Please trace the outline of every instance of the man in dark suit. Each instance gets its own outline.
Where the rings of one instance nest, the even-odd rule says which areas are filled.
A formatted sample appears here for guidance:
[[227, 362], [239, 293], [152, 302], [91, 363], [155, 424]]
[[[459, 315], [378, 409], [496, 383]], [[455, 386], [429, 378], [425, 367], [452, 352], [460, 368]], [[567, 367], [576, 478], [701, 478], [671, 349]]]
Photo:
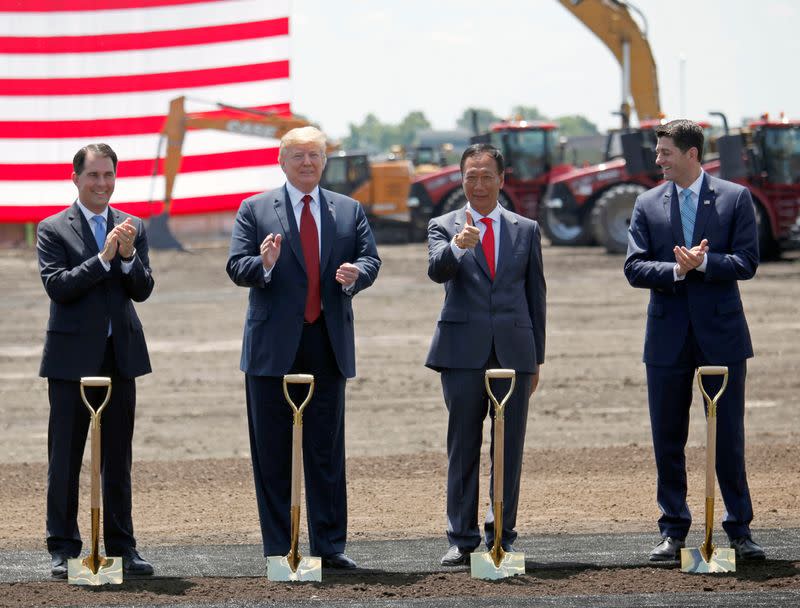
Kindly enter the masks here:
[[[746, 360], [754, 355], [737, 282], [753, 278], [759, 262], [756, 224], [752, 200], [747, 188], [707, 175], [701, 167], [704, 138], [701, 127], [688, 120], [675, 120], [657, 130], [656, 163], [662, 168], [666, 182], [641, 195], [636, 201], [630, 225], [625, 275], [632, 286], [650, 290], [644, 351], [653, 442], [658, 475], [657, 498], [662, 515], [659, 524], [662, 540], [650, 553], [650, 561], [678, 560], [692, 519], [686, 501], [687, 489], [684, 451], [687, 438], [695, 368], [706, 365], [723, 365], [729, 368], [729, 384], [718, 405], [716, 471], [726, 510], [723, 525], [739, 560], [764, 559], [764, 550], [751, 539], [752, 506], [746, 477], [744, 451], [744, 415]], [[721, 377], [706, 379], [707, 392], [713, 395], [721, 386]]]
[[[38, 226], [37, 247], [41, 278], [51, 304], [40, 374], [48, 379], [50, 410], [48, 441], [47, 542], [53, 576], [66, 577], [68, 558], [77, 557], [82, 547], [77, 522], [80, 471], [90, 417], [79, 393], [80, 377], [107, 376], [112, 378], [111, 401], [102, 414], [101, 434], [102, 450], [103, 538], [107, 555], [123, 556], [124, 571], [130, 574], [153, 574], [153, 567], [137, 553], [131, 514], [131, 471], [135, 405], [135, 378], [151, 371], [143, 330], [132, 302], [146, 301], [155, 286], [149, 265], [147, 241], [142, 220], [108, 207], [115, 184], [117, 156], [106, 144], [93, 144], [80, 149], [73, 160], [72, 180], [79, 192], [76, 202], [65, 210], [42, 221]], [[85, 391], [97, 408], [106, 391], [96, 388]]]
[[[428, 277], [445, 286], [445, 300], [425, 365], [440, 372], [448, 418], [447, 534], [450, 547], [440, 562], [446, 566], [466, 565], [470, 553], [479, 546], [481, 538], [478, 522], [479, 466], [483, 423], [488, 410], [488, 397], [484, 383], [485, 369], [501, 367], [516, 370], [516, 387], [507, 405], [506, 418], [502, 546], [509, 552], [517, 535], [515, 527], [529, 399], [539, 382], [539, 366], [544, 362], [545, 340], [545, 285], [538, 223], [504, 209], [497, 202], [504, 180], [504, 160], [499, 150], [488, 144], [474, 144], [465, 151], [461, 160], [462, 181], [468, 206], [431, 220], [428, 229], [429, 255]], [[493, 485], [490, 481], [490, 503], [484, 526], [486, 546], [491, 547], [494, 541]], [[508, 389], [508, 380], [492, 380], [492, 391], [500, 399]]]
[[[344, 405], [346, 379], [356, 376], [352, 298], [374, 282], [381, 264], [368, 221], [358, 201], [318, 187], [326, 160], [324, 135], [312, 126], [291, 130], [281, 139], [279, 162], [288, 180], [283, 187], [248, 198], [241, 205], [233, 229], [227, 272], [235, 284], [250, 288], [240, 367], [246, 373], [246, 396], [252, 460], [265, 556], [288, 554], [290, 542], [290, 492], [292, 413], [282, 391], [282, 376], [288, 373], [313, 373], [316, 384], [313, 398], [304, 412], [303, 452], [311, 555], [321, 556], [325, 567], [355, 568], [357, 564], [344, 553], [347, 528]], [[302, 402], [306, 387], [292, 386], [294, 403]]]

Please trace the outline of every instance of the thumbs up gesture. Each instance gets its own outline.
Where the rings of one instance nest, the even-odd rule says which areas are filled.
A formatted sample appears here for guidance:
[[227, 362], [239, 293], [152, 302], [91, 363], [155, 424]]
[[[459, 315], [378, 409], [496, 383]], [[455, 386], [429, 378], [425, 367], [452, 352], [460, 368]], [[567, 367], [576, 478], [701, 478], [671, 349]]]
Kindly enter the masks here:
[[466, 214], [466, 222], [463, 228], [455, 237], [455, 245], [461, 249], [466, 249], [473, 248], [480, 242], [480, 231], [475, 225], [471, 212], [467, 209]]

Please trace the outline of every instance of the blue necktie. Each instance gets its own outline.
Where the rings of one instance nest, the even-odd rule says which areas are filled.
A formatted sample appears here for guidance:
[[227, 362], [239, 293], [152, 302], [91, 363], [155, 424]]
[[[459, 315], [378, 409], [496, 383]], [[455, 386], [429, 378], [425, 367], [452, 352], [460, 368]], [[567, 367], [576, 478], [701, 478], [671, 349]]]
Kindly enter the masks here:
[[690, 249], [692, 245], [692, 237], [695, 225], [696, 209], [692, 202], [692, 192], [688, 188], [683, 191], [680, 206], [681, 221], [685, 240], [685, 246]]
[[104, 247], [106, 238], [105, 222], [104, 218], [100, 215], [94, 215], [91, 219], [93, 220], [94, 226], [93, 230], [95, 238], [99, 251], [102, 251]]

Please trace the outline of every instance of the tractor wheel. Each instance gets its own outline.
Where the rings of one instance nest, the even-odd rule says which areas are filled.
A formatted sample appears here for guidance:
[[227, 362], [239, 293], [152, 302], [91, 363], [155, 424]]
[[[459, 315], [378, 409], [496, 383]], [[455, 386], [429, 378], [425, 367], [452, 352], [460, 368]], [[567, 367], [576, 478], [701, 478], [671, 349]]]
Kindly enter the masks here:
[[541, 223], [543, 231], [553, 246], [585, 246], [592, 245], [594, 241], [591, 225], [591, 209], [584, 209], [580, 217], [571, 216], [567, 218], [562, 216], [557, 209], [552, 209], [545, 207], [541, 209]]
[[755, 214], [758, 238], [760, 259], [763, 261], [774, 260], [780, 258], [780, 247], [777, 241], [773, 237], [769, 218], [764, 208], [761, 203], [754, 200], [753, 203]]
[[628, 230], [635, 201], [640, 194], [647, 190], [643, 185], [627, 183], [617, 185], [610, 188], [601, 195], [591, 213], [591, 222], [593, 234], [598, 244], [605, 246], [608, 253], [623, 253], [627, 252]]

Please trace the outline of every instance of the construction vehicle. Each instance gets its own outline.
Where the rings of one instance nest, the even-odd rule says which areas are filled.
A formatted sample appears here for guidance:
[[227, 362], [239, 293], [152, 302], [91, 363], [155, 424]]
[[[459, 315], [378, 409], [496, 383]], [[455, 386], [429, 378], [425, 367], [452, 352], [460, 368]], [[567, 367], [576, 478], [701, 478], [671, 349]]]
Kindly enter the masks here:
[[[545, 196], [540, 221], [544, 232], [553, 245], [577, 246], [609, 242], [608, 233], [620, 228], [614, 222], [620, 219], [612, 212], [625, 201], [654, 185], [659, 179], [654, 153], [647, 154], [655, 148], [655, 128], [662, 122], [656, 66], [647, 37], [647, 22], [642, 13], [629, 3], [616, 0], [560, 0], [561, 4], [581, 21], [608, 47], [622, 68], [622, 101], [618, 113], [622, 122], [621, 130], [609, 132], [603, 163], [587, 168], [578, 168], [553, 180]], [[632, 108], [636, 111], [640, 127], [630, 127]], [[637, 12], [642, 22], [641, 28], [630, 12]]]
[[[185, 100], [183, 96], [171, 100], [168, 115], [161, 133], [159, 149], [154, 168], [154, 177], [158, 173], [163, 145], [166, 141], [166, 150], [163, 166], [165, 185], [162, 213], [150, 218], [150, 244], [155, 248], [182, 248], [169, 229], [168, 222], [175, 183], [181, 167], [183, 141], [188, 130], [212, 129], [271, 139], [279, 139], [291, 129], [311, 125], [303, 118], [239, 107], [217, 102], [212, 104], [220, 109], [212, 112], [185, 112]], [[338, 146], [328, 144], [328, 160], [321, 181], [321, 186], [350, 196], [361, 202], [368, 217], [377, 225], [385, 221], [391, 224], [399, 223], [403, 231], [403, 238], [407, 238], [409, 219], [407, 201], [413, 170], [410, 162], [384, 163], [370, 163], [366, 154], [332, 154]]]
[[723, 119], [725, 134], [716, 140], [719, 152], [718, 177], [744, 185], [750, 190], [755, 210], [761, 259], [773, 259], [779, 257], [781, 251], [800, 248], [800, 121], [787, 119], [781, 115], [780, 120], [771, 120], [766, 113], [758, 120], [751, 122], [737, 133], [730, 133], [725, 116], [718, 112], [713, 112]]
[[[571, 166], [562, 163], [563, 151], [556, 123], [541, 121], [510, 121], [491, 125], [489, 132], [472, 138], [472, 142], [488, 142], [498, 148], [504, 156], [506, 163], [504, 186], [499, 195], [499, 204], [523, 216], [534, 218], [538, 217], [539, 203], [552, 176], [571, 170]], [[408, 205], [411, 213], [412, 239], [416, 240], [424, 238], [427, 233], [427, 225], [430, 219], [464, 206], [467, 201], [461, 185], [461, 173], [459, 165], [453, 165], [415, 179], [412, 183]]]

